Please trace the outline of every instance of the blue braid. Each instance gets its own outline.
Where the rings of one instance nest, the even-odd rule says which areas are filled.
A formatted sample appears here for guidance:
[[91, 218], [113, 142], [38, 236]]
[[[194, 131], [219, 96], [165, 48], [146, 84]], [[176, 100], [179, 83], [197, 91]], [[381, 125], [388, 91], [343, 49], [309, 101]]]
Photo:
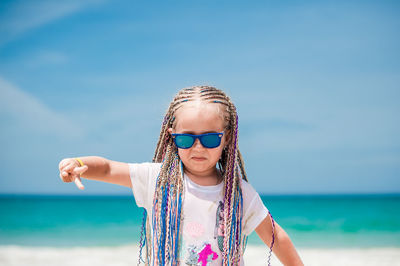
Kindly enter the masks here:
[[[166, 228], [166, 221], [165, 216], [166, 218], [166, 213], [168, 198], [168, 190], [165, 186], [161, 187], [162, 195], [163, 193], [161, 208], [161, 214], [162, 224], [161, 228], [164, 229]], [[165, 248], [161, 248], [166, 246], [165, 245], [166, 235], [166, 230], [161, 230], [161, 236], [160, 241], [158, 245], [158, 247], [162, 247], [160, 248], [158, 248], [158, 252], [160, 261], [162, 264], [163, 265], [165, 265]], [[161, 259], [160, 260], [160, 255], [161, 255]], [[161, 250], [161, 254], [160, 253]]]
[[[136, 265], [140, 265], [141, 260], [144, 264], [145, 262], [142, 257], [142, 254], [143, 248], [146, 243], [146, 226], [147, 212], [145, 208], [143, 208], [143, 214], [141, 230], [140, 239], [139, 257], [138, 264]], [[144, 239], [143, 237], [144, 235]]]

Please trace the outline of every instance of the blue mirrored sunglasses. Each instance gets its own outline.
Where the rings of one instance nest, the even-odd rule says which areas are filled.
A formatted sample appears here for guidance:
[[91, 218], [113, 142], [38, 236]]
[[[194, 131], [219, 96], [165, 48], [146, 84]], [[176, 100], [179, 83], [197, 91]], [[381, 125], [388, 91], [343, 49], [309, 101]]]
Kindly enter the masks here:
[[183, 149], [187, 149], [192, 147], [196, 139], [199, 139], [201, 144], [206, 148], [215, 148], [219, 146], [224, 132], [219, 132], [221, 133], [209, 133], [197, 135], [173, 133], [172, 137], [177, 147]]

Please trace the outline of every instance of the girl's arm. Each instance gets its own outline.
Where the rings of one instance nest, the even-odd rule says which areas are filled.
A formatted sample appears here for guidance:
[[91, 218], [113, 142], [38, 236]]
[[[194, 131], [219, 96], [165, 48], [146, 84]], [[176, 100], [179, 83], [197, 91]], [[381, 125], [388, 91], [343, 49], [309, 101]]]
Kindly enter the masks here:
[[80, 177], [93, 180], [101, 181], [124, 186], [131, 188], [131, 183], [129, 171], [129, 167], [127, 163], [112, 161], [101, 157], [95, 156], [90, 156], [86, 157], [78, 157], [83, 162], [83, 166], [80, 165], [79, 161], [74, 158], [70, 158], [64, 159], [59, 163], [60, 177], [64, 182], [74, 182], [81, 189], [85, 189], [81, 182]]
[[[288, 266], [297, 266], [304, 265], [293, 244], [286, 232], [274, 221], [275, 229], [274, 233], [275, 239], [273, 247], [273, 251], [274, 253], [282, 263], [283, 265]], [[272, 241], [272, 225], [271, 220], [269, 214], [258, 226], [255, 230], [258, 235], [269, 248]]]

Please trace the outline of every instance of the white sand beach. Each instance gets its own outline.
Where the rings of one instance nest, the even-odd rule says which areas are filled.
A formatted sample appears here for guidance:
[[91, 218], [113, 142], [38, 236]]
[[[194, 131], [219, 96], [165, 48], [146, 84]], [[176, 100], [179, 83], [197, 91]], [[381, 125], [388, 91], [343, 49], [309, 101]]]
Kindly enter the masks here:
[[[0, 247], [0, 265], [5, 266], [45, 266], [49, 265], [66, 266], [107, 266], [111, 265], [116, 266], [131, 266], [137, 264], [138, 250], [137, 246], [133, 245], [127, 245], [115, 247], [77, 247], [65, 248], [43, 247], [1, 246]], [[371, 265], [388, 266], [400, 266], [400, 248], [382, 248], [318, 249], [304, 248], [298, 250], [305, 264], [309, 266], [325, 266], [336, 265], [367, 266]], [[249, 245], [246, 250], [245, 255], [245, 264], [251, 266], [266, 265], [267, 252], [265, 248], [260, 246]], [[271, 261], [272, 265], [282, 265], [274, 256]]]

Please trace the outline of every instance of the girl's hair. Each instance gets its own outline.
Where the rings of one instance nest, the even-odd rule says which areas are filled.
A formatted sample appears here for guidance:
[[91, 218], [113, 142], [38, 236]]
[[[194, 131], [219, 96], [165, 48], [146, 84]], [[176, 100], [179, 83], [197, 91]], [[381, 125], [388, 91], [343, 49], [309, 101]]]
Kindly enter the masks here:
[[[225, 130], [229, 132], [226, 147], [223, 151], [218, 164], [223, 176], [224, 184], [223, 195], [224, 199], [223, 206], [224, 213], [223, 218], [224, 222], [223, 259], [223, 265], [237, 265], [245, 242], [248, 236], [242, 236], [243, 199], [240, 184], [240, 179], [247, 180], [243, 160], [238, 147], [238, 118], [235, 106], [224, 92], [216, 88], [208, 86], [197, 86], [181, 89], [171, 103], [164, 118], [158, 142], [153, 160], [156, 163], [163, 163], [157, 180], [153, 203], [152, 218], [153, 236], [151, 241], [148, 233], [146, 235], [147, 261], [152, 256], [153, 263], [160, 265], [178, 265], [178, 250], [180, 246], [181, 227], [183, 215], [182, 208], [184, 193], [183, 166], [178, 155], [178, 151], [167, 129], [175, 127], [176, 121], [176, 113], [178, 109], [192, 102], [200, 102], [206, 104], [215, 104], [223, 118]], [[149, 220], [147, 219], [147, 231], [149, 233]], [[141, 239], [141, 248], [145, 245]]]

